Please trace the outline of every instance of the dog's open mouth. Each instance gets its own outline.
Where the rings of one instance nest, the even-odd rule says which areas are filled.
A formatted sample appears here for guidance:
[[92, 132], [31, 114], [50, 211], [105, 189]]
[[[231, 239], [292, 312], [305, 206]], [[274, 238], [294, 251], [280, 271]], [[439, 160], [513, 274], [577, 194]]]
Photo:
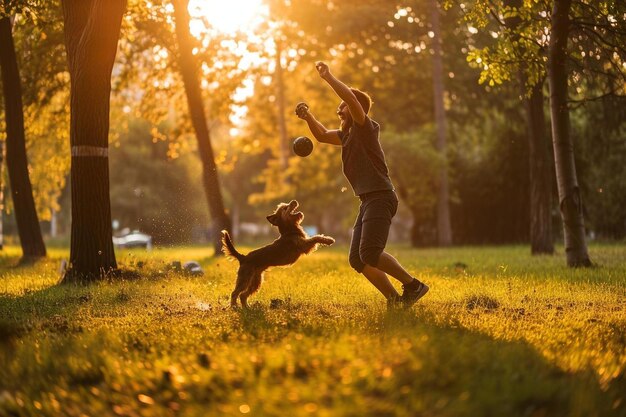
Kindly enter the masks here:
[[295, 200], [292, 200], [289, 204], [288, 209], [288, 213], [292, 215], [301, 215], [302, 213], [298, 211], [298, 212], [293, 211], [295, 210], [299, 207], [299, 203]]

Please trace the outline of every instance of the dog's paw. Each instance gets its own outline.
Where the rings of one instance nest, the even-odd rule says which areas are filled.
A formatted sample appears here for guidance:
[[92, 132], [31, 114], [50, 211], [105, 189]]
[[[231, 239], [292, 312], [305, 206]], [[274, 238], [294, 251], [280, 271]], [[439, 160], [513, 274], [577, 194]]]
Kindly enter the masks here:
[[335, 239], [331, 237], [327, 236], [322, 236], [322, 238], [321, 240], [324, 245], [329, 245], [329, 246], [335, 243]]

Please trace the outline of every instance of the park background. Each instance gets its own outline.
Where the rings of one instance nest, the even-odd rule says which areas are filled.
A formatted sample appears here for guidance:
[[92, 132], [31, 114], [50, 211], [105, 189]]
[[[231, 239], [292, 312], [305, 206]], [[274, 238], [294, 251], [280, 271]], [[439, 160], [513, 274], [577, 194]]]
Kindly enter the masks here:
[[[117, 229], [139, 230], [153, 236], [155, 245], [206, 243], [228, 215], [237, 234], [240, 223], [261, 223], [277, 202], [299, 199], [305, 211], [307, 224], [347, 241], [358, 204], [341, 172], [339, 149], [317, 145], [312, 155], [304, 160], [291, 153], [290, 144], [295, 137], [308, 134], [307, 126], [293, 115], [295, 103], [307, 100], [316, 116], [331, 129], [339, 124], [334, 112], [339, 100], [315, 73], [314, 61], [325, 60], [340, 79], [373, 95], [372, 117], [382, 125], [381, 139], [402, 205], [391, 240], [418, 246], [527, 243], [541, 238], [539, 252], [552, 252], [552, 243], [563, 240], [551, 137], [547, 69], [551, 9], [549, 2], [525, 2], [517, 20], [511, 15], [515, 2], [492, 5], [488, 2], [441, 3], [438, 33], [441, 39], [440, 55], [434, 51], [431, 2], [367, 2], [358, 6], [349, 2], [235, 2], [218, 6], [208, 2], [190, 2], [190, 36], [181, 43], [192, 50], [192, 61], [182, 59], [174, 28], [174, 8], [171, 2], [130, 2], [124, 15], [112, 77], [109, 148], [111, 213]], [[591, 3], [574, 1], [567, 53], [568, 98], [576, 176], [582, 197], [586, 236], [590, 239], [621, 241], [626, 235], [625, 125], [623, 13], [618, 2]], [[43, 233], [67, 245], [70, 233], [69, 79], [60, 3], [24, 3], [15, 16], [12, 29], [22, 89], [28, 169]], [[211, 190], [203, 183], [203, 168], [185, 87], [184, 69], [194, 74], [187, 88], [198, 88], [200, 95], [191, 107], [209, 128], [200, 141], [211, 143], [221, 187]], [[4, 234], [11, 243], [17, 234], [13, 203], [6, 193]], [[213, 228], [206, 198], [213, 193], [221, 194], [223, 205], [215, 209]], [[438, 235], [440, 218], [447, 217], [446, 236]], [[441, 197], [442, 170], [446, 172], [447, 196]], [[531, 220], [543, 227], [531, 237]], [[0, 135], [6, 140], [4, 118]]]
[[[423, 416], [482, 415], [557, 416], [626, 415], [626, 216], [623, 208], [626, 198], [626, 4], [622, 1], [553, 0], [465, 1], [272, 1], [6, 0], [0, 2], [0, 64], [2, 71], [0, 137], [3, 148], [3, 248], [0, 252], [0, 416], [96, 415]], [[307, 159], [291, 154], [291, 141], [309, 131], [294, 115], [295, 104], [305, 100], [322, 123], [336, 128], [338, 99], [317, 75], [314, 62], [324, 60], [338, 78], [373, 95], [372, 117], [382, 125], [381, 140], [401, 203], [388, 250], [432, 289], [412, 310], [388, 310], [382, 297], [347, 265], [347, 244], [358, 204], [341, 172], [339, 148], [318, 145]], [[263, 220], [278, 202], [299, 199], [308, 226], [339, 239], [288, 269], [274, 269], [249, 311], [225, 309], [237, 267], [220, 256], [217, 230], [231, 229], [243, 253], [275, 237]], [[112, 237], [125, 229], [142, 231], [153, 238], [154, 250], [113, 248]], [[199, 262], [203, 276], [177, 266], [188, 259]]]

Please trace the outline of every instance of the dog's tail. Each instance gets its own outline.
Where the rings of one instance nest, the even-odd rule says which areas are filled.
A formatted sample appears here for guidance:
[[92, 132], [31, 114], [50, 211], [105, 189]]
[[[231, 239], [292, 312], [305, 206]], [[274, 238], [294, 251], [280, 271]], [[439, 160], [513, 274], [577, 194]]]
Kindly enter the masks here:
[[238, 252], [234, 246], [231, 239], [229, 234], [226, 230], [222, 230], [222, 245], [223, 243], [222, 249], [223, 253], [228, 257], [237, 259], [240, 263], [245, 257], [245, 256]]

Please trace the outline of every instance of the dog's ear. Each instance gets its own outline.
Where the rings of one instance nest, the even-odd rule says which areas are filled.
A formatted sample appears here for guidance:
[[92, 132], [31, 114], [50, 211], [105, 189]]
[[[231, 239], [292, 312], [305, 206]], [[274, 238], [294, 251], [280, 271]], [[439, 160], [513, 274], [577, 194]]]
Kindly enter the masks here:
[[277, 226], [277, 222], [279, 217], [277, 214], [273, 214], [266, 217], [266, 219], [273, 225]]

